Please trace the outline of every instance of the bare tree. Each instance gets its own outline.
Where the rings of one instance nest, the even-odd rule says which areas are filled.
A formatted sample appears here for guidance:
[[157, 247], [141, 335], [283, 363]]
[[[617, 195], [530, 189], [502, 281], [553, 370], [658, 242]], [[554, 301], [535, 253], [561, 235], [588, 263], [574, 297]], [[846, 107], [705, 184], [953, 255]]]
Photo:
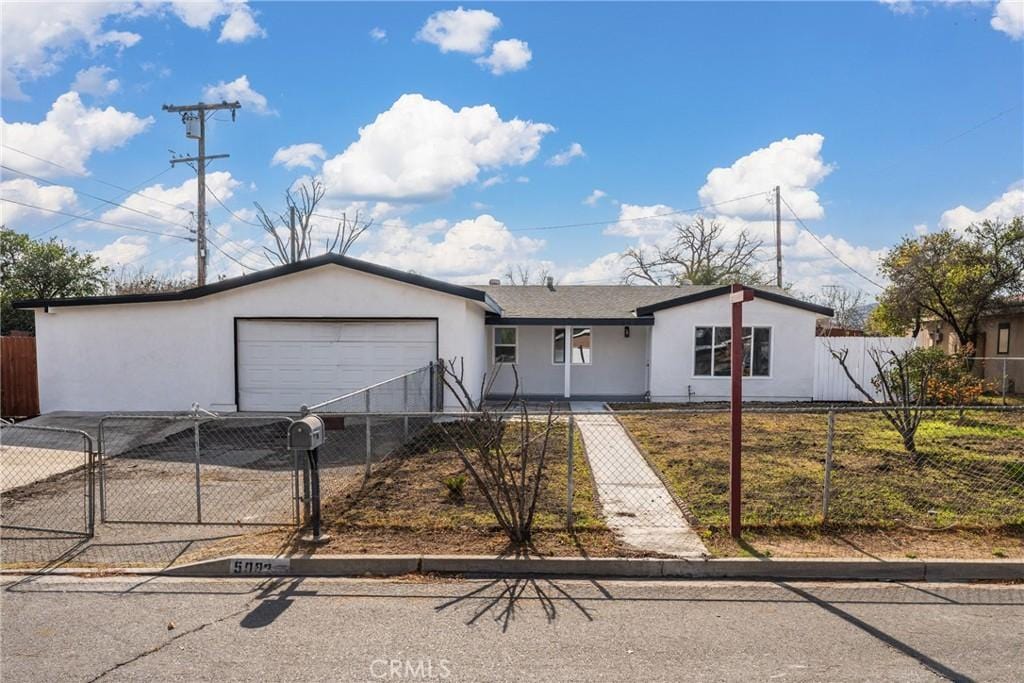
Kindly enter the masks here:
[[[324, 186], [318, 179], [303, 182], [298, 189], [298, 198], [290, 189], [286, 193], [286, 211], [275, 214], [268, 213], [259, 203], [255, 203], [259, 223], [274, 240], [272, 247], [264, 247], [266, 257], [273, 266], [304, 260], [320, 253], [334, 253], [345, 255], [359, 238], [371, 227], [373, 220], [362, 220], [358, 212], [350, 219], [344, 214], [336, 218], [317, 214], [317, 210], [326, 193]], [[319, 217], [338, 221], [334, 233], [324, 240], [323, 251], [313, 252], [316, 228], [315, 219]], [[291, 214], [293, 210], [295, 215], [295, 230], [291, 230]]]
[[819, 294], [810, 298], [816, 302], [833, 309], [832, 325], [839, 328], [854, 330], [863, 330], [867, 323], [869, 303], [868, 297], [863, 290], [850, 288], [840, 285], [824, 285]]
[[517, 401], [519, 382], [514, 364], [510, 366], [516, 379], [512, 397], [499, 409], [491, 409], [482, 401], [494, 380], [485, 375], [480, 386], [480, 399], [476, 399], [465, 383], [463, 362], [451, 360], [440, 365], [443, 383], [454, 396], [462, 408], [471, 414], [470, 418], [455, 424], [441, 424], [441, 428], [457, 452], [470, 476], [486, 500], [498, 523], [513, 544], [520, 546], [530, 544], [535, 513], [545, 472], [546, 457], [553, 424], [552, 405], [543, 424], [531, 420], [524, 401]]
[[733, 240], [723, 238], [724, 226], [716, 221], [698, 217], [688, 224], [676, 223], [669, 246], [637, 247], [628, 249], [623, 255], [627, 263], [624, 279], [626, 283], [645, 281], [654, 284], [680, 284], [719, 285], [737, 282], [757, 286], [772, 283], [771, 275], [757, 267], [755, 256], [764, 243], [751, 237], [745, 229]]
[[542, 285], [547, 284], [547, 280], [551, 275], [550, 269], [543, 265], [537, 272], [533, 270], [530, 265], [518, 264], [514, 265], [509, 265], [502, 278], [510, 285], [520, 286], [533, 285]]
[[865, 389], [849, 370], [846, 360], [849, 352], [846, 348], [838, 350], [829, 346], [830, 353], [838, 362], [852, 385], [871, 403], [882, 407], [882, 413], [899, 434], [905, 449], [917, 462], [916, 433], [924, 414], [923, 407], [927, 400], [929, 383], [936, 368], [930, 363], [922, 362], [916, 348], [899, 354], [891, 350], [885, 351], [877, 348], [869, 349], [868, 354], [877, 372], [871, 382], [882, 395], [882, 402], [877, 400], [874, 393]]

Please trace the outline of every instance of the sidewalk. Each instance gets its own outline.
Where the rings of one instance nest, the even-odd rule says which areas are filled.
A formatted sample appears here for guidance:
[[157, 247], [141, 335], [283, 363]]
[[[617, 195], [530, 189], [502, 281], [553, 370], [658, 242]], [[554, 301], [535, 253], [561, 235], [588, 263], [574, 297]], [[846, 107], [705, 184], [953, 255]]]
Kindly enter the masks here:
[[708, 555], [707, 549], [682, 514], [669, 492], [617, 420], [610, 414], [593, 414], [593, 411], [605, 409], [601, 403], [572, 402], [572, 410], [578, 413], [575, 420], [582, 436], [586, 453], [594, 479], [601, 508], [609, 527], [623, 543], [638, 549], [680, 557], [703, 557]]

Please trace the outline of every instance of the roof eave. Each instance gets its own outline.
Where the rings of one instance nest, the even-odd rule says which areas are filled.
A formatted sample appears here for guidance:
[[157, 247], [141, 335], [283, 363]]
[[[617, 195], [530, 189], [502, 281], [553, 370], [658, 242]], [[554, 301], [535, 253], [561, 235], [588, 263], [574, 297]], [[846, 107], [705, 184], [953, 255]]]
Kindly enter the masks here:
[[[639, 316], [651, 315], [658, 311], [698, 302], [704, 300], [727, 294], [731, 291], [731, 286], [726, 285], [692, 294], [637, 308], [635, 313]], [[761, 289], [751, 288], [756, 293], [754, 297], [831, 317], [835, 314], [833, 309]]]
[[373, 275], [480, 302], [488, 309], [500, 313], [501, 309], [493, 299], [483, 291], [414, 274], [336, 254], [326, 254], [314, 258], [271, 268], [254, 273], [174, 292], [46, 299], [30, 299], [14, 301], [12, 305], [18, 309], [36, 309], [54, 307], [87, 306], [167, 302], [192, 300], [327, 265], [336, 265]]

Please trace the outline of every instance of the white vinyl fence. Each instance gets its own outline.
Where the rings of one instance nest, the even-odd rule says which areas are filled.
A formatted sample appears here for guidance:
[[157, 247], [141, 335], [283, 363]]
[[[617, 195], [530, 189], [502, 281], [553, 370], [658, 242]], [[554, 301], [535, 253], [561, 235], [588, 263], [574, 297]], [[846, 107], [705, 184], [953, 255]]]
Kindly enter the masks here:
[[[915, 347], [915, 339], [908, 337], [817, 337], [815, 341], [815, 365], [813, 399], [819, 401], [861, 401], [865, 400], [849, 380], [839, 363], [830, 352], [830, 348], [838, 351], [848, 349], [846, 364], [854, 378], [868, 391], [876, 391], [871, 382], [877, 371], [868, 353], [871, 349], [891, 350], [900, 353]], [[880, 398], [879, 394], [875, 392], [875, 397]]]

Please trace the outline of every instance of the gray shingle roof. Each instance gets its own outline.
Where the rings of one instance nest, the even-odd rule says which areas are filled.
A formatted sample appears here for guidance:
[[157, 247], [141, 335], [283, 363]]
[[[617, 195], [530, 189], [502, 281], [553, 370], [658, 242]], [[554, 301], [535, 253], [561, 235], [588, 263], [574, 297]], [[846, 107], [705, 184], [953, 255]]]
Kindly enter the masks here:
[[[721, 285], [652, 286], [636, 285], [556, 285], [553, 291], [544, 286], [485, 285], [472, 287], [487, 294], [503, 309], [502, 318], [581, 319], [613, 319], [632, 318], [638, 309], [722, 289]], [[759, 291], [776, 301], [831, 315], [831, 311], [794, 299], [787, 293], [774, 287], [760, 287]]]
[[543, 286], [486, 285], [473, 287], [489, 294], [501, 307], [505, 318], [625, 318], [632, 317], [636, 308], [715, 288], [708, 286], [564, 285], [556, 285], [554, 292]]

